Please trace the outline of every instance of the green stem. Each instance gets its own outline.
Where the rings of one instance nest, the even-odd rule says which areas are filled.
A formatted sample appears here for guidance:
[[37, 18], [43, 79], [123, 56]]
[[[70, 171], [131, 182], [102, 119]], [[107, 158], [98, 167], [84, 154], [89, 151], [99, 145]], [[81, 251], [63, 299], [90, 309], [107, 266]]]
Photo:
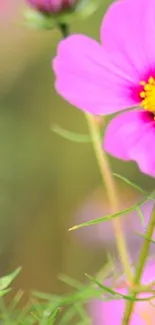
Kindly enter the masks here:
[[[90, 114], [86, 114], [87, 119], [91, 137], [98, 164], [99, 166], [103, 181], [105, 184], [110, 205], [113, 214], [119, 211], [119, 205], [117, 197], [117, 191], [115, 187], [115, 185], [107, 159], [106, 155], [103, 150], [102, 145], [102, 140], [100, 134], [100, 130], [97, 123], [96, 122], [95, 118], [91, 115]], [[116, 218], [118, 219], [113, 220], [113, 226], [114, 228], [117, 245], [118, 250], [121, 261], [127, 278], [130, 283], [132, 282], [132, 274], [130, 266], [130, 261], [123, 232], [120, 218]]]
[[[143, 244], [138, 261], [135, 274], [134, 283], [135, 285], [139, 285], [144, 269], [147, 259], [148, 256], [151, 243], [151, 241], [146, 238], [152, 238], [155, 226], [155, 208], [154, 206], [151, 217], [146, 233], [146, 237], [143, 243]], [[130, 321], [130, 320], [134, 305], [134, 301], [131, 301], [127, 303], [123, 321], [123, 325], [128, 325]], [[135, 292], [133, 288], [131, 291], [130, 289], [130, 294], [134, 295], [135, 298], [137, 294]]]
[[58, 26], [64, 39], [69, 36], [69, 28], [68, 24], [62, 23], [61, 22]]

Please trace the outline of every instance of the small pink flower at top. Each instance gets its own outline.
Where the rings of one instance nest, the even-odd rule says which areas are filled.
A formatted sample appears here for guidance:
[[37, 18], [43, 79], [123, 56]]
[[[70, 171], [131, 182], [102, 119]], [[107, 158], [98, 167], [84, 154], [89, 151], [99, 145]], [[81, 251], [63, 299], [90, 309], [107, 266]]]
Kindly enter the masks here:
[[72, 8], [76, 1], [77, 0], [27, 0], [31, 6], [38, 10], [38, 11], [46, 13], [57, 13], [62, 11], [68, 9]]
[[[125, 309], [125, 299], [121, 299], [115, 300], [111, 300], [105, 301], [95, 300], [90, 303], [88, 307], [88, 311], [92, 319], [92, 325], [121, 325], [122, 323], [124, 313]], [[155, 298], [154, 298], [150, 300], [139, 301], [135, 303], [134, 311], [133, 311], [129, 325], [155, 325]], [[142, 283], [145, 285], [147, 285], [155, 280], [155, 260], [151, 260], [147, 265], [144, 272]], [[127, 295], [127, 287], [125, 281], [120, 279], [120, 282], [117, 282], [117, 285], [112, 289], [115, 291], [122, 294]], [[142, 293], [138, 296], [142, 299], [152, 297], [152, 293]]]
[[58, 47], [57, 57], [53, 60], [53, 66], [56, 76], [56, 88], [59, 94], [61, 95], [72, 104], [84, 111], [94, 114], [103, 115], [115, 113], [133, 107], [137, 109], [125, 112], [113, 119], [108, 128], [105, 136], [104, 145], [106, 151], [118, 158], [125, 160], [133, 160], [137, 162], [141, 171], [155, 177], [155, 150], [152, 146], [155, 142], [155, 45], [154, 41], [155, 29], [155, 0], [120, 0], [111, 5], [104, 18], [101, 27], [101, 44], [83, 35], [74, 35], [69, 37], [65, 41], [61, 41]]

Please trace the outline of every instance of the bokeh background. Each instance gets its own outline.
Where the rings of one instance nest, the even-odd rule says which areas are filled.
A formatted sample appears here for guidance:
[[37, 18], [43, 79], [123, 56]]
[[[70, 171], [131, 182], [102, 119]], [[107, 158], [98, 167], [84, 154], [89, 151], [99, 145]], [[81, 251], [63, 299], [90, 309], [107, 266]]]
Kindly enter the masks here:
[[[105, 189], [101, 188], [102, 182], [91, 144], [78, 144], [65, 140], [51, 131], [52, 125], [57, 124], [71, 131], [82, 133], [88, 133], [87, 124], [84, 115], [77, 109], [72, 107], [56, 94], [54, 87], [54, 77], [51, 67], [51, 60], [55, 56], [57, 44], [61, 38], [59, 30], [44, 31], [27, 28], [22, 24], [25, 3], [21, 0], [6, 0], [6, 7], [2, 6], [0, 1], [0, 138], [0, 275], [5, 274], [20, 265], [24, 268], [14, 284], [17, 289], [21, 288], [28, 292], [33, 289], [46, 292], [61, 293], [69, 289], [58, 279], [58, 274], [63, 273], [84, 282], [84, 273], [94, 274], [105, 262], [105, 252], [113, 238], [109, 232], [107, 244], [101, 240], [102, 232], [98, 241], [98, 230], [92, 227], [87, 229], [83, 236], [82, 230], [75, 232], [68, 232], [68, 228], [84, 220], [91, 219], [92, 207], [89, 203], [95, 202], [96, 217], [100, 216], [109, 209]], [[135, 163], [125, 163], [110, 157], [112, 170], [130, 179], [148, 191], [152, 190], [155, 184], [154, 180], [140, 173]], [[94, 15], [85, 20], [73, 22], [71, 26], [71, 32], [78, 33], [84, 33], [99, 40], [99, 33], [102, 17], [110, 1], [102, 0], [101, 5]], [[120, 181], [118, 185], [119, 196], [124, 206], [129, 206], [139, 200], [140, 194]], [[130, 217], [126, 222], [130, 225]], [[96, 208], [99, 204], [100, 210]]]

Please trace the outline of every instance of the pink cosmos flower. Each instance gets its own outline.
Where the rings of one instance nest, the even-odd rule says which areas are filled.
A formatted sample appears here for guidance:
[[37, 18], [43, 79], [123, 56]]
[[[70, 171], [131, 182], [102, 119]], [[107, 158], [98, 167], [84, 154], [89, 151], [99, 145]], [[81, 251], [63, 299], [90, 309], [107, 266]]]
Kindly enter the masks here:
[[71, 7], [75, 4], [76, 0], [27, 0], [30, 4], [31, 5], [36, 9], [42, 12], [51, 13], [57, 13], [66, 9], [73, 8]]
[[134, 107], [137, 109], [125, 112], [121, 115], [114, 118], [107, 129], [104, 142], [104, 146], [107, 152], [118, 158], [125, 160], [135, 160], [143, 172], [155, 177], [155, 152], [152, 148], [152, 145], [155, 141], [155, 123], [154, 119], [155, 113], [155, 49], [153, 36], [155, 33], [155, 0], [120, 0], [111, 5], [104, 18], [101, 28], [101, 44], [83, 35], [74, 35], [59, 43], [57, 56], [54, 60], [53, 65], [56, 76], [56, 88], [59, 94], [61, 95], [72, 104], [82, 110], [93, 114], [104, 115], [118, 112], [128, 108]]
[[[92, 325], [121, 325], [125, 308], [125, 302], [124, 298], [119, 300], [100, 301], [98, 300], [92, 301], [89, 306], [89, 311], [92, 318]], [[152, 301], [151, 299], [152, 305], [149, 300], [147, 301], [140, 301], [135, 303], [134, 311], [131, 317], [130, 325], [154, 325], [155, 321], [154, 322], [155, 316], [155, 307], [153, 304], [155, 303], [155, 299], [154, 297]], [[154, 281], [155, 279], [155, 260], [151, 260], [147, 265], [144, 272], [142, 283], [146, 285]], [[127, 295], [127, 286], [125, 285], [125, 281], [120, 279], [120, 283], [119, 281], [113, 289], [118, 292]], [[152, 293], [146, 293], [139, 296], [141, 298], [151, 297]]]

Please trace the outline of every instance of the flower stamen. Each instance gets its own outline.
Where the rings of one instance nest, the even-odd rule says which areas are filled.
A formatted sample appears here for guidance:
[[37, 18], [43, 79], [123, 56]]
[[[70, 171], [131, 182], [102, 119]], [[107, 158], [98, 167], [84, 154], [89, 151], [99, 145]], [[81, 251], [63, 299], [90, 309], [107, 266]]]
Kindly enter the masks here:
[[141, 86], [143, 86], [143, 90], [139, 93], [140, 97], [142, 100], [140, 104], [140, 106], [144, 108], [144, 109], [149, 111], [155, 114], [155, 77], [154, 79], [151, 75], [148, 80], [148, 82], [142, 81], [140, 83]]

